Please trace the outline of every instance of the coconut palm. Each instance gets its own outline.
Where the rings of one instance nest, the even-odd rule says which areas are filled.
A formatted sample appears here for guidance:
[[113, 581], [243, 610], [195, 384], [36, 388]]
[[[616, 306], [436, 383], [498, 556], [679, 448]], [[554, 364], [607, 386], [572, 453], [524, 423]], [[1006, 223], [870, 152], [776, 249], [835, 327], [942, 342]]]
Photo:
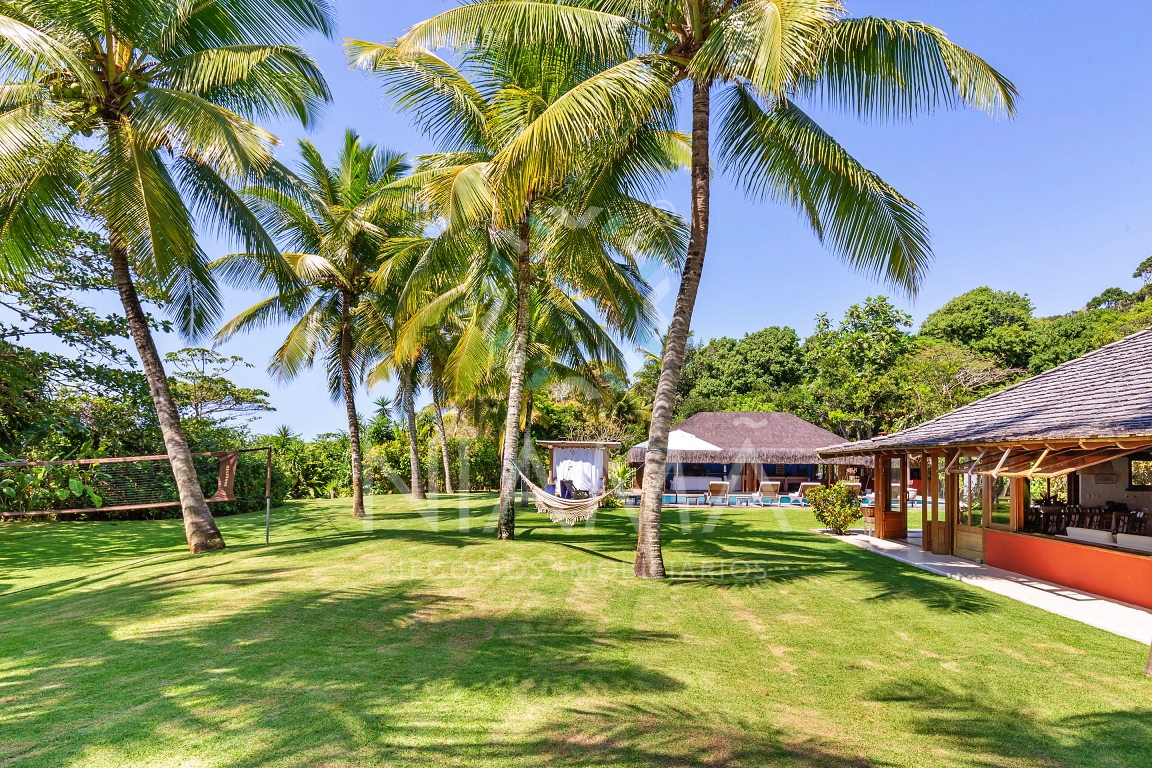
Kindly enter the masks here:
[[468, 278], [450, 290], [457, 297], [486, 283], [506, 286], [505, 296], [515, 312], [507, 352], [508, 384], [498, 537], [514, 538], [515, 468], [526, 364], [530, 341], [532, 297], [542, 274], [549, 272], [553, 287], [590, 301], [614, 331], [633, 340], [650, 332], [651, 309], [637, 259], [653, 257], [678, 266], [683, 254], [685, 229], [679, 218], [643, 200], [657, 174], [674, 170], [687, 161], [687, 139], [659, 121], [642, 124], [630, 133], [584, 148], [568, 175], [532, 187], [525, 193], [492, 182], [492, 160], [527, 132], [550, 105], [590, 73], [585, 57], [559, 49], [466, 58], [459, 70], [426, 49], [400, 51], [393, 46], [354, 41], [348, 45], [352, 63], [376, 74], [399, 105], [413, 114], [421, 127], [448, 146], [449, 151], [426, 157], [406, 183], [419, 189], [423, 204], [446, 221], [444, 233], [417, 259], [395, 263], [414, 265], [411, 271], [389, 266], [387, 275], [404, 274], [409, 282], [433, 271], [430, 266], [454, 251], [472, 254]]
[[635, 573], [643, 577], [663, 577], [659, 522], [668, 434], [708, 237], [712, 94], [719, 87], [718, 163], [751, 195], [789, 203], [848, 263], [913, 294], [920, 285], [931, 257], [928, 232], [918, 207], [853, 158], [796, 103], [800, 98], [876, 121], [907, 119], [939, 108], [966, 105], [997, 115], [1012, 115], [1017, 91], [1010, 82], [978, 57], [949, 41], [941, 31], [924, 23], [849, 17], [836, 0], [575, 0], [556, 4], [529, 0], [476, 0], [412, 27], [395, 45], [401, 54], [441, 44], [474, 51], [560, 46], [596, 60], [599, 71], [549, 105], [531, 127], [506, 145], [492, 162], [494, 178], [508, 177], [520, 203], [538, 186], [569, 173], [583, 146], [626, 131], [675, 105], [678, 86], [690, 87], [692, 137], [690, 242], [665, 348], [649, 434]]
[[216, 320], [222, 306], [196, 237], [197, 223], [218, 228], [263, 257], [270, 272], [284, 271], [275, 261], [275, 247], [227, 183], [268, 167], [275, 138], [250, 120], [291, 115], [309, 124], [329, 94], [318, 67], [291, 41], [307, 32], [331, 33], [331, 12], [324, 0], [209, 0], [194, 4], [160, 0], [31, 0], [0, 7], [0, 50], [5, 76], [0, 98], [0, 271], [11, 277], [26, 273], [67, 227], [88, 220], [107, 231], [110, 265], [149, 386], [178, 489], [189, 548], [198, 553], [225, 545], [205, 502], [179, 418], [134, 280], [144, 278], [187, 336], [194, 339]]
[[[318, 150], [307, 140], [300, 141], [301, 162], [298, 174], [275, 163], [260, 182], [240, 190], [267, 231], [284, 246], [283, 258], [291, 268], [291, 280], [282, 280], [276, 293], [240, 313], [220, 330], [216, 338], [222, 342], [239, 333], [290, 320], [295, 323], [271, 360], [268, 370], [282, 380], [291, 380], [313, 365], [319, 355], [325, 366], [333, 402], [343, 401], [348, 419], [351, 453], [354, 517], [364, 516], [360, 430], [355, 405], [356, 387], [380, 353], [364, 334], [365, 302], [373, 275], [380, 265], [382, 249], [390, 239], [418, 234], [423, 223], [418, 214], [402, 206], [387, 187], [409, 169], [403, 155], [369, 144], [362, 144], [356, 133], [348, 130], [339, 159], [329, 168]], [[271, 277], [248, 253], [230, 255], [213, 263], [212, 268], [240, 286], [260, 285]]]
[[425, 366], [425, 382], [432, 399], [434, 422], [439, 436], [444, 476], [444, 489], [446, 493], [454, 494], [446, 432], [443, 416], [444, 406], [447, 401], [446, 370], [450, 356], [458, 338], [452, 325], [445, 325], [427, 338], [424, 350]]
[[422, 346], [416, 345], [403, 345], [401, 341], [405, 325], [411, 319], [408, 310], [411, 303], [405, 300], [401, 286], [380, 284], [374, 287], [363, 308], [363, 343], [372, 350], [377, 362], [367, 371], [366, 382], [370, 388], [395, 376], [399, 382], [394, 404], [395, 411], [405, 422], [410, 452], [410, 492], [415, 499], [426, 500], [419, 451], [415, 402], [425, 363]]

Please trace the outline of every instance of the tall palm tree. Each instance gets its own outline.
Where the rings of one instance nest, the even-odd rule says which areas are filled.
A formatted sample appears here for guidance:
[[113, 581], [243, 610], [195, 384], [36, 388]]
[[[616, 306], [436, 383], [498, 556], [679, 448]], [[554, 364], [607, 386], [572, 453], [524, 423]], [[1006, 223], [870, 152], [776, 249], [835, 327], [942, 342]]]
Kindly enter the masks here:
[[[285, 247], [283, 257], [291, 269], [291, 280], [282, 280], [276, 293], [240, 313], [220, 330], [216, 338], [222, 342], [243, 331], [250, 331], [288, 320], [296, 321], [273, 356], [268, 369], [281, 380], [291, 380], [323, 358], [333, 402], [343, 401], [347, 413], [351, 450], [354, 518], [364, 516], [360, 430], [355, 405], [356, 387], [379, 353], [364, 334], [365, 301], [373, 274], [381, 264], [382, 250], [391, 238], [410, 236], [421, 231], [420, 215], [404, 207], [387, 187], [409, 169], [403, 155], [362, 142], [355, 132], [348, 131], [338, 160], [329, 168], [318, 150], [307, 140], [300, 141], [301, 163], [298, 174], [275, 163], [260, 182], [240, 190], [267, 231]], [[232, 282], [246, 286], [263, 284], [270, 276], [249, 253], [226, 256], [211, 265]]]
[[366, 381], [370, 388], [395, 375], [400, 381], [395, 399], [395, 412], [404, 419], [409, 444], [410, 464], [410, 493], [415, 499], [424, 500], [426, 496], [420, 458], [415, 401], [426, 361], [419, 347], [403, 346], [401, 340], [408, 317], [407, 310], [408, 306], [398, 285], [380, 285], [373, 289], [373, 294], [366, 303], [364, 317], [364, 340], [373, 350], [377, 360], [374, 366], [367, 372]]
[[902, 120], [943, 107], [966, 105], [997, 115], [1014, 113], [1015, 87], [980, 58], [949, 41], [941, 30], [919, 22], [849, 17], [836, 0], [573, 0], [559, 4], [529, 0], [476, 0], [412, 27], [395, 45], [400, 54], [445, 44], [471, 51], [559, 46], [596, 60], [600, 70], [550, 104], [531, 128], [504, 147], [493, 161], [493, 176], [510, 175], [522, 201], [539, 185], [568, 173], [585, 145], [626, 130], [674, 107], [679, 84], [691, 85], [691, 234], [653, 406], [646, 460], [635, 575], [662, 579], [664, 572], [660, 543], [660, 517], [668, 432], [706, 250], [709, 223], [712, 93], [720, 87], [720, 122], [716, 145], [720, 163], [750, 195], [787, 202], [849, 263], [913, 294], [924, 277], [931, 256], [927, 228], [918, 207], [853, 158], [795, 102], [804, 98], [870, 120]]
[[[446, 221], [446, 230], [427, 254], [449, 253], [463, 242], [475, 261], [466, 281], [452, 289], [457, 295], [483, 283], [494, 268], [515, 313], [507, 353], [508, 381], [498, 538], [514, 538], [517, 449], [534, 292], [558, 287], [573, 297], [587, 298], [615, 331], [630, 339], [642, 337], [650, 331], [651, 309], [637, 259], [654, 257], [678, 266], [683, 253], [684, 228], [679, 218], [643, 200], [655, 175], [673, 171], [687, 161], [687, 139], [659, 121], [644, 124], [631, 133], [585, 148], [567, 176], [532, 186], [523, 195], [515, 184], [493, 184], [493, 159], [533, 130], [536, 119], [588, 74], [586, 58], [559, 48], [467, 58], [461, 71], [424, 48], [401, 51], [393, 46], [355, 41], [348, 44], [351, 62], [380, 76], [387, 91], [429, 133], [447, 145], [450, 151], [426, 157], [407, 183], [419, 188], [423, 202]], [[547, 270], [556, 283], [538, 287], [540, 275]]]
[[452, 350], [458, 338], [453, 333], [454, 327], [447, 325], [430, 336], [425, 347], [425, 380], [432, 399], [433, 415], [440, 442], [442, 463], [444, 472], [444, 491], [449, 494], [455, 493], [451, 476], [450, 459], [443, 413], [448, 394], [446, 386], [446, 370]]
[[0, 93], [0, 270], [10, 276], [25, 273], [66, 227], [87, 219], [107, 231], [110, 265], [150, 390], [178, 489], [188, 544], [193, 553], [219, 549], [225, 545], [205, 502], [173, 398], [134, 281], [144, 277], [170, 309], [184, 335], [195, 338], [216, 320], [222, 305], [195, 234], [197, 222], [217, 227], [263, 257], [268, 271], [283, 274], [275, 248], [228, 183], [268, 168], [276, 138], [250, 121], [260, 117], [293, 116], [309, 124], [329, 94], [319, 68], [291, 41], [312, 30], [331, 34], [331, 11], [325, 0], [212, 0], [191, 4], [160, 0], [32, 0], [0, 7], [0, 56], [4, 61], [5, 82]]

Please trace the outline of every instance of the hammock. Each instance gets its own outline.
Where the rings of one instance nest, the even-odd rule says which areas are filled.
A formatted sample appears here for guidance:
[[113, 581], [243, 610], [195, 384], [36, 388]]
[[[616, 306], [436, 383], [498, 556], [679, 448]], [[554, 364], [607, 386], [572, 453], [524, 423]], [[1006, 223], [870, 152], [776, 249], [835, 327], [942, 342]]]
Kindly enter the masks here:
[[601, 501], [612, 494], [608, 492], [585, 499], [564, 499], [556, 496], [532, 483], [517, 467], [516, 471], [529, 489], [536, 503], [538, 509], [543, 509], [547, 511], [552, 522], [565, 524], [571, 526], [577, 522], [589, 520], [595, 513]]

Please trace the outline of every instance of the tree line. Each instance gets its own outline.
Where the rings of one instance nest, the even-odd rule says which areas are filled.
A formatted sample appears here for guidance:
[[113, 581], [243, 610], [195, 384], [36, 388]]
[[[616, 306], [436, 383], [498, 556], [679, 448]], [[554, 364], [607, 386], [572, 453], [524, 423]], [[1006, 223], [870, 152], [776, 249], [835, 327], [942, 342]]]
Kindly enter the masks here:
[[[277, 117], [312, 124], [330, 95], [321, 70], [294, 41], [307, 33], [333, 34], [332, 8], [319, 0], [206, 2], [192, 6], [149, 0], [128, 4], [49, 0], [3, 9], [0, 36], [7, 64], [0, 165], [0, 279], [25, 283], [77, 226], [101, 232], [108, 244], [100, 276], [117, 290], [179, 491], [189, 546], [194, 553], [224, 547], [199, 485], [177, 398], [151, 335], [167, 322], [189, 340], [215, 339], [287, 324], [288, 334], [274, 352], [271, 371], [286, 382], [313, 365], [323, 365], [333, 400], [345, 404], [354, 515], [363, 514], [364, 447], [353, 395], [358, 388], [392, 380], [409, 450], [410, 493], [422, 497], [425, 483], [414, 402], [421, 386], [431, 393], [443, 465], [452, 462], [442, 418], [445, 404], [498, 431], [501, 462], [499, 538], [515, 537], [516, 458], [530, 435], [535, 392], [551, 380], [611, 398], [612, 382], [625, 379], [620, 344], [638, 344], [657, 331], [652, 294], [641, 267], [654, 261], [680, 272], [679, 290], [647, 411], [649, 440], [635, 573], [661, 578], [660, 481], [706, 251], [712, 171], [724, 173], [750, 196], [791, 204], [824, 242], [853, 267], [911, 294], [921, 285], [931, 256], [927, 224], [917, 206], [860, 163], [815, 121], [813, 109], [828, 108], [879, 122], [911, 119], [942, 108], [967, 107], [1011, 117], [1017, 91], [988, 64], [924, 23], [849, 16], [836, 2], [662, 2], [478, 0], [444, 11], [387, 42], [345, 41], [350, 65], [376, 79], [386, 97], [439, 145], [437, 152], [415, 158], [371, 144], [350, 130], [336, 159], [301, 141], [295, 162], [281, 162], [273, 153], [278, 141], [257, 122]], [[879, 340], [878, 355], [827, 361], [828, 376], [846, 376], [900, 359], [899, 336]], [[230, 320], [221, 318], [220, 283], [264, 291], [267, 298]], [[684, 219], [652, 202], [681, 169], [689, 174], [690, 210]], [[207, 226], [231, 240], [237, 253], [210, 262], [195, 235]], [[861, 320], [819, 332], [849, 335], [879, 329], [867, 303]], [[162, 308], [166, 320], [151, 318], [142, 299]], [[692, 124], [688, 134], [677, 130], [681, 114]]]

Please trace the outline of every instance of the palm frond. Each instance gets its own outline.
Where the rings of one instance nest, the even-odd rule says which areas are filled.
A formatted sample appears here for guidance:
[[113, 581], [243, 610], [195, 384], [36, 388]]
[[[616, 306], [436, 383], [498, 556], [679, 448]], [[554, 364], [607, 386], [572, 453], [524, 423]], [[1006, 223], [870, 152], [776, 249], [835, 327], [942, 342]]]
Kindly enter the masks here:
[[516, 50], [540, 44], [584, 52], [601, 62], [618, 62], [633, 56], [635, 24], [627, 17], [589, 7], [531, 0], [482, 0], [451, 9], [413, 26], [397, 41], [396, 46], [401, 52], [447, 48], [479, 47], [489, 50]]
[[437, 141], [453, 147], [480, 147], [484, 146], [487, 129], [486, 102], [475, 86], [455, 68], [431, 52], [424, 50], [400, 51], [394, 46], [355, 40], [346, 42], [350, 66], [363, 69], [375, 75], [383, 83], [385, 93], [393, 98], [400, 109], [411, 114], [416, 124]]
[[143, 146], [159, 147], [177, 144], [195, 154], [200, 161], [231, 177], [240, 178], [267, 168], [273, 160], [272, 150], [278, 140], [270, 133], [236, 114], [194, 94], [169, 89], [151, 88], [142, 98], [133, 117], [134, 139]]
[[796, 105], [780, 99], [767, 111], [746, 88], [732, 85], [721, 98], [722, 119], [717, 141], [723, 166], [750, 194], [782, 200], [798, 209], [821, 239], [829, 243], [848, 263], [915, 296], [931, 258], [928, 228], [918, 207], [858, 162]]
[[708, 34], [687, 69], [692, 77], [705, 81], [736, 80], [754, 85], [762, 94], [782, 95], [797, 71], [810, 69], [819, 50], [816, 42], [825, 28], [837, 18], [839, 5], [822, 0], [791, 0], [784, 2], [769, 0], [749, 0], [736, 4], [710, 26]]
[[924, 23], [865, 17], [841, 19], [827, 28], [821, 37], [817, 68], [803, 76], [797, 86], [798, 92], [813, 94], [829, 105], [861, 117], [881, 121], [904, 120], [944, 107], [963, 105], [982, 110], [995, 117], [1013, 117], [1018, 93], [1013, 83], [976, 55], [953, 43], [938, 29]]

